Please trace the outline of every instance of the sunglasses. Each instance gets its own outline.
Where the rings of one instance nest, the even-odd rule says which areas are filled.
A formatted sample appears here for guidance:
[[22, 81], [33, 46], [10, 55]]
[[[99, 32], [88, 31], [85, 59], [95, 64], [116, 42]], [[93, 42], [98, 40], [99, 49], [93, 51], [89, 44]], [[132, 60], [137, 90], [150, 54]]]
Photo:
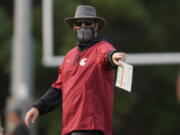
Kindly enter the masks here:
[[75, 25], [73, 26], [79, 27], [83, 26], [81, 25], [83, 24], [88, 27], [92, 26], [95, 22], [96, 21], [88, 20], [83, 20], [79, 21], [75, 21], [73, 24]]

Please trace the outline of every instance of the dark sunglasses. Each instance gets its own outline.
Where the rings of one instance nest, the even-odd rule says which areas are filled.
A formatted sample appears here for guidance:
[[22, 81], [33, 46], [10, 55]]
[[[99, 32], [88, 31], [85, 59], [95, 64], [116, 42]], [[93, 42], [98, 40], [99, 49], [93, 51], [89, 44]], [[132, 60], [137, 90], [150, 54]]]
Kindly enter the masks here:
[[95, 21], [89, 20], [83, 20], [85, 21], [82, 20], [80, 21], [76, 21], [72, 24], [74, 24], [74, 26], [81, 27], [84, 22], [85, 27], [86, 26], [92, 26], [93, 25]]

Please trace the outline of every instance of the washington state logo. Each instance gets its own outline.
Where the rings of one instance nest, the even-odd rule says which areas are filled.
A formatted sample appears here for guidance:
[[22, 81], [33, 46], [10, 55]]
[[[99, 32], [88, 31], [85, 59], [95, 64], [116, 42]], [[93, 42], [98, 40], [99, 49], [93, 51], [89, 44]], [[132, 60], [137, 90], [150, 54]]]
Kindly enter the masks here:
[[80, 61], [79, 65], [82, 66], [84, 66], [86, 63], [87, 59], [86, 58], [82, 58]]

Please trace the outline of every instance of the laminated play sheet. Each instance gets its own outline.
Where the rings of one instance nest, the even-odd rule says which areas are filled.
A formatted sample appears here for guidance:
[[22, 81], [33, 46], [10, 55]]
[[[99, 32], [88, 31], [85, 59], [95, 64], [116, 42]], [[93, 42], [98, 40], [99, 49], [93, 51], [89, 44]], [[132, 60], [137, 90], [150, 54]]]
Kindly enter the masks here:
[[115, 86], [123, 89], [129, 92], [131, 92], [132, 83], [133, 73], [133, 66], [129, 64], [122, 62], [121, 61], [122, 65], [123, 66], [118, 66], [117, 75], [116, 82]]

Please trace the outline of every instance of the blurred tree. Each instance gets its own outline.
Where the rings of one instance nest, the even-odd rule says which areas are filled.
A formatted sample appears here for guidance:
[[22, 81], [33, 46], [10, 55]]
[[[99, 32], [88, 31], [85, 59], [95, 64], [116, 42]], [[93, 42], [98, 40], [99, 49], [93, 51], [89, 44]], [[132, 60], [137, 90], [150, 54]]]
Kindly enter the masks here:
[[9, 88], [8, 89], [9, 83], [10, 65], [10, 56], [11, 56], [10, 52], [11, 48], [10, 49], [11, 38], [10, 33], [11, 35], [11, 18], [8, 17], [6, 10], [4, 10], [1, 6], [0, 8], [0, 72], [1, 70], [0, 74], [1, 78], [0, 79], [0, 98], [0, 113], [2, 114], [4, 108], [5, 102], [5, 98], [7, 97]]

